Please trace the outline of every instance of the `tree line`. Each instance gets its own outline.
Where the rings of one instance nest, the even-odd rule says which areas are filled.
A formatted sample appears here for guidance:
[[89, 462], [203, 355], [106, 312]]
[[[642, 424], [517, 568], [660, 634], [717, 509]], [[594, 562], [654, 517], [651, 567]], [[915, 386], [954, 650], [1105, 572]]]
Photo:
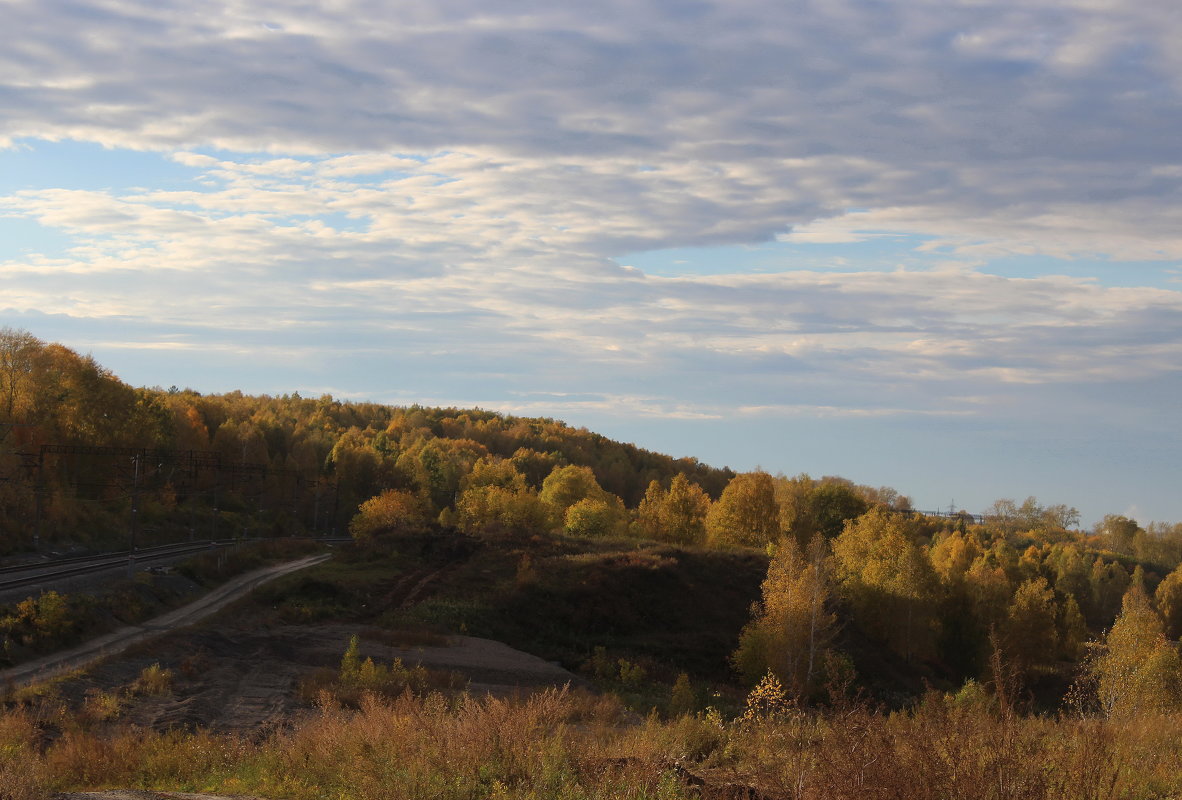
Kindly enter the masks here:
[[[457, 502], [477, 462], [509, 462], [531, 492], [537, 492], [555, 467], [575, 465], [591, 469], [598, 485], [630, 507], [641, 501], [648, 482], [685, 474], [702, 490], [717, 497], [735, 473], [688, 458], [675, 459], [547, 418], [525, 418], [485, 411], [342, 402], [330, 396], [203, 394], [190, 389], [132, 388], [89, 357], [19, 330], [1, 328], [0, 333], [0, 550], [12, 552], [32, 547], [34, 527], [42, 528], [44, 543], [113, 543], [124, 537], [134, 503], [145, 524], [145, 537], [167, 538], [214, 531], [260, 533], [344, 530], [359, 504], [389, 489], [410, 492], [433, 520], [444, 510], [457, 514]], [[213, 454], [218, 467], [178, 469], [179, 453]], [[128, 450], [143, 450], [142, 456], [127, 456]]]

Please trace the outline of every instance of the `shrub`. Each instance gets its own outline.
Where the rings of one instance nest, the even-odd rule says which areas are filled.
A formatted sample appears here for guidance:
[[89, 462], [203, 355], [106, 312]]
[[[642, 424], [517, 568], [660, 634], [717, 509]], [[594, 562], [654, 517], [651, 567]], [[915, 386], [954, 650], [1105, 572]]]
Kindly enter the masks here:
[[162, 668], [159, 663], [155, 663], [143, 669], [131, 688], [132, 693], [148, 695], [162, 695], [171, 693], [174, 676], [172, 670]]
[[415, 695], [424, 695], [433, 690], [461, 690], [466, 684], [462, 677], [453, 672], [429, 670], [420, 665], [406, 666], [400, 658], [396, 658], [388, 665], [381, 664], [368, 657], [363, 660], [360, 655], [359, 637], [353, 634], [337, 672], [323, 670], [302, 682], [299, 693], [305, 701], [319, 701], [326, 696], [334, 699], [339, 704], [355, 708], [360, 707], [366, 695], [394, 698], [408, 692]]
[[389, 489], [361, 504], [358, 512], [349, 523], [349, 530], [354, 539], [360, 542], [369, 541], [379, 532], [422, 523], [426, 519], [425, 510], [422, 502], [417, 495], [407, 491]]
[[671, 690], [669, 709], [672, 714], [677, 715], [692, 714], [697, 708], [697, 697], [686, 672], [681, 672]]

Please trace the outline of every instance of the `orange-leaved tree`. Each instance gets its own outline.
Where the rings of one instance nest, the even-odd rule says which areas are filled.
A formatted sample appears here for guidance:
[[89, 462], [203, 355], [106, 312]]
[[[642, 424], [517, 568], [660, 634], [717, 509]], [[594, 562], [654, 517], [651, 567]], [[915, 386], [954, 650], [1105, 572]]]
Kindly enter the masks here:
[[416, 495], [408, 491], [390, 489], [384, 491], [361, 504], [358, 512], [349, 523], [350, 534], [359, 542], [370, 541], [378, 533], [385, 530], [392, 530], [420, 524], [425, 520], [425, 510], [423, 501]]

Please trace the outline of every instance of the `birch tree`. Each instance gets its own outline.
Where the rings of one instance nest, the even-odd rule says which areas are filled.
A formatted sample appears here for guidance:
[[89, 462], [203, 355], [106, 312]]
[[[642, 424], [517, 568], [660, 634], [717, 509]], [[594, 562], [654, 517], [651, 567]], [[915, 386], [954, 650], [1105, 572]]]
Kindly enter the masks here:
[[762, 586], [762, 599], [753, 609], [753, 619], [742, 632], [739, 647], [733, 657], [734, 664], [748, 682], [754, 684], [770, 671], [795, 697], [804, 697], [819, 684], [823, 653], [827, 651], [833, 639], [835, 618], [828, 608], [831, 598], [831, 582], [825, 541], [819, 536], [813, 539], [807, 553], [802, 553], [794, 539], [786, 538], [779, 541]]
[[766, 472], [757, 471], [738, 475], [730, 481], [717, 502], [711, 506], [706, 519], [707, 542], [714, 545], [731, 545], [764, 546], [775, 541], [780, 536], [779, 511], [773, 481]]
[[1178, 709], [1182, 703], [1182, 663], [1175, 645], [1166, 638], [1162, 622], [1140, 585], [1134, 584], [1124, 597], [1120, 613], [1091, 663], [1090, 671], [1094, 679], [1101, 708], [1108, 717], [1128, 718], [1150, 713], [1159, 713]]

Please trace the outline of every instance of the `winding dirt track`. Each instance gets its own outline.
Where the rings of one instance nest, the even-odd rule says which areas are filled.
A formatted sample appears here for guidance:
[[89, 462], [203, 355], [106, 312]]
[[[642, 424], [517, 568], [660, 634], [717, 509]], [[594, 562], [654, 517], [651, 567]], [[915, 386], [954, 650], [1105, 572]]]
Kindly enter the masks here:
[[332, 554], [322, 554], [255, 570], [233, 579], [195, 601], [140, 625], [127, 626], [68, 650], [53, 654], [0, 672], [0, 685], [18, 687], [47, 680], [60, 674], [81, 668], [95, 661], [121, 652], [131, 646], [157, 636], [192, 624], [212, 614], [248, 593], [258, 586], [292, 572], [321, 563], [330, 558]]

